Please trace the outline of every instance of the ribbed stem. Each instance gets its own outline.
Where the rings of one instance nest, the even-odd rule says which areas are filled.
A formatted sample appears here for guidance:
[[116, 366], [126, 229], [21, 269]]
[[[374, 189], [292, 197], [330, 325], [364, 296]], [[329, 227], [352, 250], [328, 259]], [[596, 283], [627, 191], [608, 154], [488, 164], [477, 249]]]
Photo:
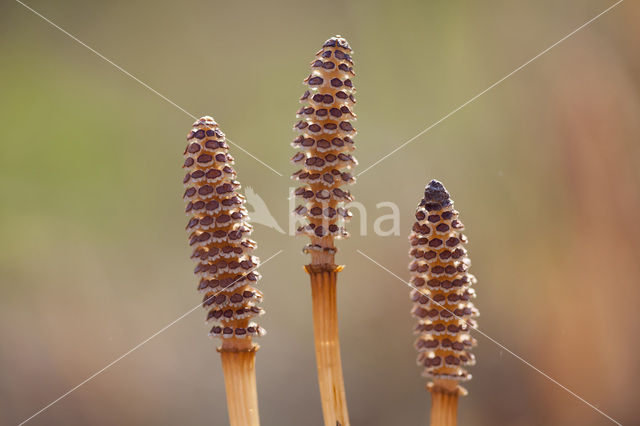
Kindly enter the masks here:
[[343, 266], [328, 265], [308, 265], [304, 268], [310, 275], [311, 282], [316, 359], [318, 371], [318, 378], [325, 426], [350, 426], [349, 422], [342, 368], [338, 331], [337, 304], [336, 292], [337, 274]]
[[220, 350], [224, 375], [229, 418], [231, 426], [260, 426], [255, 373], [255, 350], [233, 351], [224, 350]]
[[458, 397], [466, 391], [457, 386], [457, 382], [452, 380], [436, 380], [437, 383], [429, 384], [428, 388], [431, 394], [431, 405], [430, 426], [457, 426], [457, 413]]

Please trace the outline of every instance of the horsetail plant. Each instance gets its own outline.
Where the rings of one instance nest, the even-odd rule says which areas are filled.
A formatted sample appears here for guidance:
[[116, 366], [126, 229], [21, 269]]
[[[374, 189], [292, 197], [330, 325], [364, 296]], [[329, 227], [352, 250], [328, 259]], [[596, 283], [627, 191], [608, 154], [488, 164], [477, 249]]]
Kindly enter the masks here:
[[255, 270], [259, 264], [259, 259], [250, 253], [256, 248], [256, 243], [247, 237], [252, 231], [244, 204], [245, 198], [237, 192], [240, 187], [233, 168], [234, 160], [229, 154], [225, 136], [211, 117], [205, 116], [196, 121], [187, 138], [188, 144], [184, 153], [186, 174], [183, 182], [186, 188], [184, 198], [187, 203], [186, 212], [189, 217], [187, 229], [190, 233], [189, 245], [193, 247], [192, 257], [197, 263], [194, 273], [199, 277], [198, 290], [204, 294], [203, 307], [208, 309], [207, 322], [214, 323], [209, 335], [223, 339], [218, 351], [222, 361], [230, 422], [232, 426], [258, 426], [259, 420], [255, 372], [255, 354], [259, 347], [251, 339], [264, 334], [264, 330], [250, 320], [264, 311], [256, 305], [262, 300], [262, 294], [252, 286], [261, 278]]
[[477, 325], [473, 319], [478, 313], [471, 300], [476, 294], [470, 286], [476, 279], [467, 272], [470, 263], [463, 245], [468, 241], [462, 233], [463, 225], [458, 219], [458, 214], [448, 193], [440, 182], [433, 179], [425, 189], [424, 196], [415, 213], [416, 220], [409, 238], [411, 246], [410, 255], [413, 260], [410, 265], [412, 291], [411, 298], [414, 303], [412, 314], [419, 320], [414, 332], [418, 335], [415, 346], [419, 353], [417, 359], [418, 365], [424, 367], [424, 375], [433, 379], [427, 386], [432, 398], [431, 411], [431, 426], [455, 426], [457, 422], [457, 411], [458, 395], [466, 395], [466, 390], [458, 385], [458, 381], [465, 381], [472, 378], [464, 367], [475, 364], [475, 357], [468, 351], [477, 343], [468, 332]]
[[297, 113], [299, 120], [294, 127], [300, 134], [291, 145], [299, 151], [292, 157], [292, 162], [303, 167], [291, 176], [303, 185], [295, 190], [295, 195], [302, 199], [302, 204], [297, 206], [293, 213], [302, 218], [304, 224], [297, 229], [297, 234], [310, 237], [310, 243], [302, 250], [311, 255], [311, 264], [305, 266], [311, 282], [316, 357], [319, 385], [325, 426], [349, 425], [339, 345], [336, 295], [337, 273], [344, 267], [335, 264], [336, 247], [333, 240], [349, 236], [343, 226], [351, 215], [343, 204], [352, 200], [350, 193], [342, 188], [345, 184], [351, 184], [356, 179], [347, 171], [357, 164], [351, 153], [354, 149], [353, 137], [356, 133], [351, 123], [356, 117], [352, 110], [355, 101], [353, 85], [351, 79], [354, 75], [351, 55], [352, 51], [347, 41], [339, 35], [327, 40], [311, 65], [311, 74], [303, 81], [308, 87], [300, 100], [303, 105]]

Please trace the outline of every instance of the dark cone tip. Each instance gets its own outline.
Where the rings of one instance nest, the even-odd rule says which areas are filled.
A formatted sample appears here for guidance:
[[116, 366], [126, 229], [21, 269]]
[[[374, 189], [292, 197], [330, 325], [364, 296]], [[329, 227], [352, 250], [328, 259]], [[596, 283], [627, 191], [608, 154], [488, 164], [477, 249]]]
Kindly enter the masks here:
[[448, 206], [452, 203], [451, 199], [449, 194], [445, 188], [442, 183], [434, 179], [429, 183], [425, 189], [424, 196], [424, 200], [429, 204], [436, 204], [440, 206], [440, 208]]
[[194, 127], [200, 125], [206, 125], [213, 126], [217, 125], [216, 121], [210, 116], [202, 116], [202, 117], [196, 120], [193, 125]]
[[340, 35], [335, 35], [337, 36], [332, 37], [325, 42], [323, 46], [324, 47], [340, 47], [349, 50], [351, 50], [350, 46], [346, 39]]

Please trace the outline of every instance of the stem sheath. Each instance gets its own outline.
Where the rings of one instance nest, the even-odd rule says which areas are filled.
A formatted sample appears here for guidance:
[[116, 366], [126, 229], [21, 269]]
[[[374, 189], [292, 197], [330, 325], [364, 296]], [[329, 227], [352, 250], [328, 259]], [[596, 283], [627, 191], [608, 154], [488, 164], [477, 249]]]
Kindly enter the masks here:
[[255, 373], [255, 353], [257, 348], [241, 350], [225, 350], [223, 347], [220, 351], [224, 375], [229, 418], [231, 426], [260, 426]]
[[431, 394], [431, 405], [430, 426], [457, 426], [457, 408], [459, 395], [464, 395], [465, 391], [457, 385], [457, 382], [453, 380], [436, 380], [435, 383], [431, 383], [427, 386]]
[[337, 273], [344, 267], [327, 264], [311, 264], [304, 268], [310, 276], [312, 293], [314, 332], [318, 378], [325, 426], [350, 426], [349, 422], [342, 368], [338, 331], [336, 286], [337, 282]]

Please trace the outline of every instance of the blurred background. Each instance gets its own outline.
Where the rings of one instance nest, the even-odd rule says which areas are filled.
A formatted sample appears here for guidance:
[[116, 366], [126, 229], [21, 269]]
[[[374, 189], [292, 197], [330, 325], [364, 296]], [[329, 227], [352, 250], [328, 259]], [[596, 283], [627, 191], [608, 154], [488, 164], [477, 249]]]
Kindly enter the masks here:
[[[425, 425], [429, 400], [415, 359], [408, 287], [357, 253], [358, 248], [402, 277], [407, 277], [407, 236], [425, 184], [434, 177], [444, 181], [466, 226], [480, 312], [479, 328], [625, 425], [639, 422], [640, 412], [634, 387], [640, 378], [639, 339], [640, 189], [640, 4], [626, 1], [366, 173], [351, 190], [367, 210], [368, 236], [360, 235], [354, 222], [351, 239], [340, 243], [339, 262], [347, 266], [339, 282], [341, 341], [350, 412], [353, 425]], [[184, 226], [181, 156], [192, 119], [14, 1], [0, 4], [0, 138], [0, 424], [17, 424], [199, 303]], [[323, 2], [319, 4], [292, 2], [117, 1], [101, 2], [31, 0], [26, 3], [194, 115], [214, 115], [227, 136], [284, 175], [279, 176], [232, 146], [240, 181], [262, 197], [283, 229], [287, 229], [292, 127], [310, 60], [327, 38], [340, 33], [353, 45], [357, 76], [357, 155], [360, 171], [614, 3], [602, 0], [542, 1]], [[227, 423], [225, 396], [216, 342], [209, 339], [200, 308], [31, 421], [32, 425], [198, 425]], [[308, 279], [301, 266], [308, 260], [299, 250], [306, 242], [257, 224], [253, 235], [263, 260], [281, 249], [285, 251], [261, 268], [266, 313], [261, 322], [268, 331], [257, 359], [261, 416], [264, 425], [321, 425], [321, 415], [315, 369]], [[477, 363], [460, 408], [460, 425], [604, 425], [610, 421], [478, 334]], [[396, 202], [401, 212], [401, 236], [375, 237], [372, 222], [390, 210], [375, 208], [382, 201]]]

